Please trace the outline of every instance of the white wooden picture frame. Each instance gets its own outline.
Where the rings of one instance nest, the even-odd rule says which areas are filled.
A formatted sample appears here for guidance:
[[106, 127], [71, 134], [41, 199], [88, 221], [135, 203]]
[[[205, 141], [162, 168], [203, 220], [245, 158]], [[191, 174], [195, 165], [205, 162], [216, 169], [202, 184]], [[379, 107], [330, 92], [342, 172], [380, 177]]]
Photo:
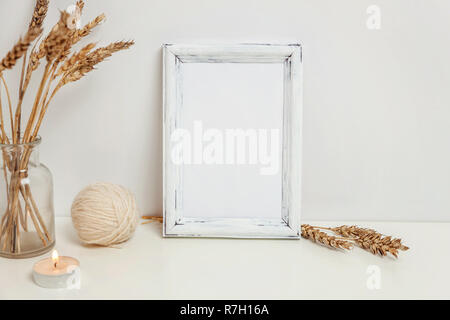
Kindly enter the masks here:
[[[302, 50], [299, 44], [278, 45], [262, 44], [216, 45], [190, 45], [164, 44], [163, 49], [163, 181], [163, 237], [204, 237], [300, 239], [301, 190], [302, 102]], [[234, 66], [254, 64], [265, 65], [279, 65], [281, 69], [280, 86], [282, 92], [280, 104], [281, 142], [280, 205], [272, 217], [259, 217], [253, 212], [253, 216], [194, 216], [186, 214], [186, 181], [183, 181], [185, 166], [175, 164], [170, 157], [173, 146], [172, 135], [181, 126], [183, 115], [187, 112], [184, 99], [186, 80], [184, 73], [189, 64], [208, 64], [224, 63]], [[191, 211], [195, 210], [195, 204], [190, 203]], [[265, 194], [260, 196], [270, 198], [271, 194]], [[195, 190], [189, 190], [191, 195], [195, 194]], [[260, 92], [264, 96], [264, 89]], [[214, 108], [213, 104], [208, 108]]]

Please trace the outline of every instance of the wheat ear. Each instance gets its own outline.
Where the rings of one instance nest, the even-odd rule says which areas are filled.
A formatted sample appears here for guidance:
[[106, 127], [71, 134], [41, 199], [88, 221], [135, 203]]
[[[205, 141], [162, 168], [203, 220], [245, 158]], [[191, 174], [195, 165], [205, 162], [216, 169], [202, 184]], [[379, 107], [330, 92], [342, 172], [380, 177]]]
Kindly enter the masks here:
[[324, 245], [332, 248], [348, 250], [352, 249], [353, 244], [345, 239], [340, 239], [323, 232], [316, 228], [307, 224], [303, 224], [301, 227], [301, 236], [306, 239], [312, 240], [314, 242], [318, 242]]
[[19, 38], [19, 40], [13, 47], [0, 62], [0, 75], [4, 70], [13, 68], [18, 60], [26, 53], [28, 49], [31, 44], [42, 32], [42, 27], [37, 27], [29, 30], [23, 38]]
[[72, 38], [72, 44], [76, 44], [77, 43], [83, 38], [89, 35], [94, 28], [104, 21], [105, 17], [105, 15], [104, 14], [100, 14], [100, 15], [80, 29], [75, 32]]
[[81, 14], [85, 5], [84, 1], [83, 0], [79, 0], [78, 2], [77, 0], [76, 6], [79, 8], [80, 12]]
[[115, 42], [105, 47], [99, 48], [92, 52], [88, 54], [81, 60], [65, 73], [61, 79], [55, 90], [57, 90], [61, 87], [71, 82], [74, 82], [79, 80], [89, 72], [93, 70], [95, 66], [109, 57], [114, 53], [123, 50], [127, 49], [133, 45], [134, 45], [134, 41], [122, 41], [120, 42]]
[[48, 10], [49, 0], [37, 0], [35, 6], [33, 14], [31, 21], [29, 25], [29, 29], [31, 29], [37, 27], [41, 27], [45, 19]]
[[70, 31], [66, 25], [69, 15], [65, 10], [60, 13], [60, 18], [57, 24], [52, 29], [46, 38], [43, 40], [35, 57], [30, 57], [30, 59], [35, 59], [39, 60], [46, 56], [47, 62], [41, 81], [38, 91], [36, 95], [32, 110], [27, 123], [23, 138], [23, 142], [27, 143], [32, 141], [31, 135], [32, 131], [32, 127], [35, 121], [39, 106], [41, 105], [41, 96], [52, 71], [53, 61], [59, 57], [63, 52], [70, 35]]
[[58, 71], [58, 72], [55, 73], [55, 77], [59, 76], [68, 71], [72, 68], [79, 62], [83, 60], [86, 56], [96, 45], [95, 43], [90, 43], [84, 47], [78, 52], [75, 53], [62, 64]]
[[163, 221], [163, 217], [151, 216], [142, 216], [142, 218], [147, 220], [149, 221], [142, 222], [142, 224], [146, 224], [154, 222], [158, 222], [162, 223]]
[[[41, 27], [34, 27], [29, 29], [24, 37], [19, 39], [19, 40], [0, 62], [0, 77], [3, 82], [5, 89], [7, 93], [11, 124], [11, 133], [13, 137], [13, 142], [17, 144], [17, 137], [15, 133], [16, 132], [15, 128], [16, 128], [13, 118], [12, 105], [9, 90], [5, 80], [2, 74], [4, 70], [13, 68], [19, 59], [23, 57], [27, 53], [28, 49], [31, 44], [43, 31]], [[17, 120], [16, 123], [18, 125]]]
[[57, 24], [53, 27], [51, 31], [44, 41], [41, 43], [40, 50], [40, 55], [45, 54], [48, 62], [52, 61], [59, 57], [60, 54], [62, 54], [71, 35], [71, 30], [67, 26], [67, 22], [70, 15], [65, 11], [61, 11], [60, 15], [60, 19]]
[[30, 57], [27, 66], [27, 55], [25, 54], [24, 56], [21, 74], [19, 89], [19, 97], [15, 115], [16, 121], [16, 139], [20, 140], [22, 111], [22, 105], [24, 97], [30, 81], [32, 72], [37, 69], [40, 60], [36, 60], [35, 54], [34, 50], [39, 40], [39, 37], [33, 47], [31, 51]]
[[[26, 90], [28, 86], [30, 74], [27, 82], [25, 75], [26, 75], [27, 55], [27, 50], [24, 55], [19, 86], [19, 98], [18, 103], [16, 108], [15, 119], [15, 127], [16, 133], [14, 135], [13, 139], [16, 143], [20, 141], [21, 121], [21, 108], [23, 100]], [[36, 0], [36, 2], [32, 17], [28, 29], [30, 31], [34, 29], [41, 29], [45, 18], [48, 11], [49, 0]]]
[[410, 248], [402, 244], [401, 239], [395, 239], [390, 236], [386, 236], [372, 229], [357, 227], [359, 226], [348, 226], [344, 225], [342, 226], [329, 229], [337, 234], [345, 236], [350, 236], [355, 238], [355, 243], [362, 248], [371, 252], [375, 254], [386, 256], [388, 252], [397, 258], [399, 250], [404, 251], [408, 250]]
[[[304, 223], [301, 227], [301, 236], [314, 242], [317, 242], [332, 248], [348, 250], [352, 248], [354, 243], [363, 249], [367, 250], [376, 255], [386, 256], [389, 253], [396, 257], [398, 257], [399, 250], [404, 251], [409, 249], [408, 247], [402, 244], [401, 239], [394, 239], [389, 236], [385, 236], [372, 229], [361, 228], [356, 226], [343, 226], [332, 228], [328, 227], [312, 226]], [[141, 218], [148, 220], [141, 224], [145, 224], [157, 221], [162, 222], [164, 218], [155, 216], [144, 216]], [[321, 229], [327, 230], [341, 236], [341, 238], [335, 237], [319, 230]]]

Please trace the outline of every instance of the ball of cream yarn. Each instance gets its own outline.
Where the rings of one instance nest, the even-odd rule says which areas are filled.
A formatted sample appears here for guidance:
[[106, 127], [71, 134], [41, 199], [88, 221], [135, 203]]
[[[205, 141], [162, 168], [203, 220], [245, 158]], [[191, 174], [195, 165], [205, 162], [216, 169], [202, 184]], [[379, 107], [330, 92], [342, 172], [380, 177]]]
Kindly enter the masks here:
[[104, 246], [116, 246], [130, 239], [135, 231], [138, 221], [138, 214], [134, 195], [125, 188], [121, 186], [109, 183], [103, 183], [99, 182], [86, 187], [76, 196], [72, 205], [71, 212], [72, 220], [79, 237], [83, 243]]

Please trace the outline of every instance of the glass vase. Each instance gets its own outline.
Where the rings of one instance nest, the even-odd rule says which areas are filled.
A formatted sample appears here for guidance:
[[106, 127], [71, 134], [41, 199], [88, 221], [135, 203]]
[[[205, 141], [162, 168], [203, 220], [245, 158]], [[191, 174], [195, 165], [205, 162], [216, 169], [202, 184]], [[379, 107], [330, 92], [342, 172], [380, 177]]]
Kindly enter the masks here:
[[8, 258], [27, 258], [37, 256], [47, 252], [52, 249], [55, 243], [54, 223], [53, 188], [52, 175], [48, 168], [39, 162], [39, 147], [41, 140], [39, 136], [33, 142], [25, 144], [0, 144], [1, 154], [0, 203], [0, 256]]

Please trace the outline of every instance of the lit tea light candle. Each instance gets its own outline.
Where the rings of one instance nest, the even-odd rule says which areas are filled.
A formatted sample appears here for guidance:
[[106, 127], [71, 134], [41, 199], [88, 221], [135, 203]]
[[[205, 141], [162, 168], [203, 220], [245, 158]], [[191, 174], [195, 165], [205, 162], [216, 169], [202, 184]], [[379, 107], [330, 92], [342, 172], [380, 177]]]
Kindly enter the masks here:
[[40, 286], [46, 288], [69, 288], [79, 283], [80, 277], [80, 265], [78, 260], [74, 258], [65, 256], [59, 256], [56, 250], [54, 250], [51, 257], [38, 261], [33, 268], [33, 280]]

